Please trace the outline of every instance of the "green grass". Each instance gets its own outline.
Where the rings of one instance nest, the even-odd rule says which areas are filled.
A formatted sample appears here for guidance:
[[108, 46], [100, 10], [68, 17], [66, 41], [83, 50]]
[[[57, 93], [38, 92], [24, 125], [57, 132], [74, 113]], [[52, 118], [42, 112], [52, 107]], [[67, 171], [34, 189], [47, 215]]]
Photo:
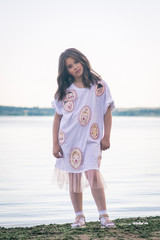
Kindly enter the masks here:
[[[117, 219], [113, 221], [116, 223], [116, 228], [108, 229], [101, 228], [100, 223], [98, 222], [87, 222], [85, 228], [71, 229], [70, 224], [57, 224], [43, 225], [31, 227], [24, 227], [8, 228], [0, 227], [0, 239], [6, 240], [15, 240], [26, 239], [24, 240], [31, 239], [39, 240], [46, 239], [44, 240], [57, 239], [69, 240], [76, 239], [90, 240], [101, 239], [122, 240], [126, 239], [130, 240], [139, 239], [146, 239], [148, 240], [155, 239], [153, 240], [160, 239], [160, 217], [158, 216], [156, 217], [134, 218]], [[139, 222], [147, 223], [149, 224], [141, 224]], [[134, 224], [138, 222], [139, 224]]]

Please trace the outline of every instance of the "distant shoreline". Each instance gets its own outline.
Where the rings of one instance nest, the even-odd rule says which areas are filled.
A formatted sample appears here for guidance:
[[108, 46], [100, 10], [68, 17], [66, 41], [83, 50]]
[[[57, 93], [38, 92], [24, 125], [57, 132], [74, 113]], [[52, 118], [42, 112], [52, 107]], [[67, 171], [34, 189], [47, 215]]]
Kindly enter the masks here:
[[[20, 107], [4, 106], [0, 106], [0, 116], [53, 116], [55, 112], [54, 109], [50, 108], [43, 108], [35, 107], [31, 108], [25, 107]], [[158, 108], [117, 108], [113, 111], [112, 115], [115, 116], [146, 116], [159, 117], [160, 115], [160, 107], [156, 107]]]

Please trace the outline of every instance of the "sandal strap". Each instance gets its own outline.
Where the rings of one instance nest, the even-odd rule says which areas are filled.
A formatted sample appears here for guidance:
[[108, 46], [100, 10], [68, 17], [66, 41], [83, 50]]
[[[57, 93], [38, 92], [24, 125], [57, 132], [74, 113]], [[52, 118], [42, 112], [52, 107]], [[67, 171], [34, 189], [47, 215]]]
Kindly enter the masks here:
[[[100, 215], [99, 220], [101, 221], [101, 225], [107, 227], [114, 227], [115, 225], [109, 218], [108, 214], [103, 214], [105, 215]], [[103, 222], [102, 220], [103, 218]]]
[[72, 226], [72, 228], [80, 227], [84, 227], [85, 225], [85, 219], [84, 215], [78, 215], [76, 218], [74, 223], [70, 225]]
[[81, 219], [82, 218], [86, 219], [85, 218], [85, 216], [83, 215], [79, 215], [76, 217], [76, 221]]
[[109, 218], [109, 215], [108, 214], [104, 214], [99, 216], [99, 221], [102, 217], [105, 218]]
[[81, 218], [84, 218], [85, 221], [85, 216], [83, 215], [78, 215], [75, 220], [75, 223], [81, 222]]

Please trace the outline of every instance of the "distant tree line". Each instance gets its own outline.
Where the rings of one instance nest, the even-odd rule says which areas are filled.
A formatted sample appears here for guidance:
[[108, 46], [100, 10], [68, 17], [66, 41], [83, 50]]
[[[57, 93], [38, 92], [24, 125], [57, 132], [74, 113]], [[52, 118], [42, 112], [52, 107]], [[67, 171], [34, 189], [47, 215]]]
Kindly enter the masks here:
[[50, 108], [43, 108], [35, 107], [31, 108], [23, 107], [16, 107], [4, 106], [0, 106], [0, 115], [3, 116], [49, 116], [54, 115], [54, 109]]
[[[43, 108], [35, 107], [31, 108], [23, 107], [2, 106], [0, 106], [0, 116], [53, 116], [55, 112], [54, 113], [54, 109], [50, 108]], [[160, 116], [160, 108], [118, 108], [114, 110], [112, 115], [115, 116]]]
[[113, 112], [113, 116], [160, 116], [160, 108], [127, 108], [129, 109], [125, 108], [127, 109], [123, 108], [118, 108], [120, 109], [115, 109]]

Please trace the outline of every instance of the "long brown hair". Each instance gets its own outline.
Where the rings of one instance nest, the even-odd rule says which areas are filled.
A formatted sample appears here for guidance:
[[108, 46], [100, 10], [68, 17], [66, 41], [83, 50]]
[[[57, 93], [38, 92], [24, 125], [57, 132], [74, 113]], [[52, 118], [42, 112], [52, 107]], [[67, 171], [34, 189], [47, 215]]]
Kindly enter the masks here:
[[55, 94], [55, 98], [59, 100], [61, 100], [65, 97], [66, 93], [66, 89], [74, 82], [74, 79], [71, 75], [70, 76], [66, 67], [66, 59], [70, 57], [80, 62], [83, 66], [83, 76], [82, 81], [85, 87], [87, 88], [91, 88], [92, 85], [97, 84], [100, 79], [100, 75], [99, 75], [92, 69], [90, 64], [87, 58], [78, 50], [74, 48], [69, 48], [62, 53], [59, 58], [58, 74], [57, 81], [58, 85], [58, 89], [56, 93]]

